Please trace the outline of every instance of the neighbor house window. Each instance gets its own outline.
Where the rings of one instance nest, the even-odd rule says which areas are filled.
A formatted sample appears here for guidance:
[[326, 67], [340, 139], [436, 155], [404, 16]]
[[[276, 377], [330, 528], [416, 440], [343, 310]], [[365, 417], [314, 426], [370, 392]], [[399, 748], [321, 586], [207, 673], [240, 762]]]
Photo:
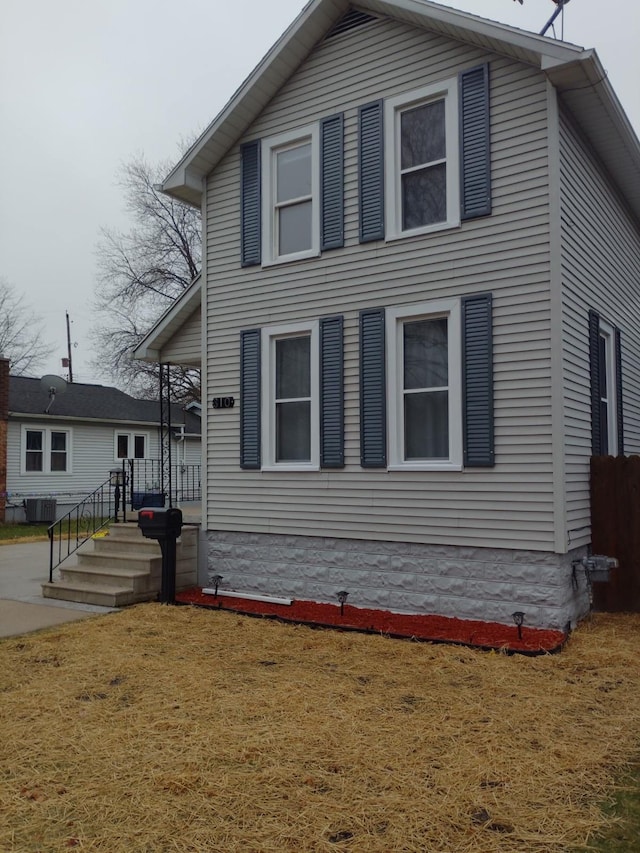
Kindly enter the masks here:
[[53, 430], [49, 428], [34, 429], [23, 427], [22, 436], [23, 453], [22, 458], [22, 473], [70, 473], [70, 430]]
[[63, 472], [67, 470], [67, 433], [63, 431], [51, 431], [50, 462], [50, 470], [53, 472]]
[[319, 394], [318, 367], [318, 341], [317, 322], [309, 326], [287, 326], [263, 330], [263, 388], [264, 400], [268, 403], [263, 408], [263, 467], [318, 468], [319, 450], [318, 410]]
[[263, 142], [263, 225], [265, 237], [265, 263], [295, 260], [319, 254], [319, 231], [318, 128], [314, 127], [268, 139]]
[[389, 438], [390, 466], [418, 468], [459, 467], [462, 463], [460, 346], [460, 309], [457, 299], [387, 310], [389, 398]]
[[387, 237], [402, 236], [460, 225], [458, 99], [457, 79], [453, 79], [439, 85], [427, 87], [385, 101], [385, 171], [388, 190], [386, 211]]
[[132, 458], [139, 459], [143, 459], [147, 457], [148, 434], [122, 433], [116, 433], [116, 459], [127, 459]]
[[44, 431], [38, 430], [26, 430], [26, 451], [25, 468], [27, 472], [42, 472], [44, 469]]

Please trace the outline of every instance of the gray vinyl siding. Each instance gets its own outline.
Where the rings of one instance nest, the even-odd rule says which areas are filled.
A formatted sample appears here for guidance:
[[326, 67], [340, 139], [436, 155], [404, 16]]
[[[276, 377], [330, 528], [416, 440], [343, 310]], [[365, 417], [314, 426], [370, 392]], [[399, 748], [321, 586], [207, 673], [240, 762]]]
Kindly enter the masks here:
[[603, 319], [620, 328], [622, 337], [622, 374], [625, 450], [627, 454], [640, 453], [640, 335], [640, 226], [631, 216], [610, 183], [599, 162], [593, 157], [583, 139], [568, 117], [561, 113], [561, 187], [564, 369], [565, 397], [567, 520], [570, 548], [590, 542], [589, 463], [591, 452], [591, 428], [588, 320], [589, 309], [596, 310]]
[[[318, 46], [240, 142], [263, 138], [345, 111], [345, 247], [303, 262], [266, 267], [240, 268], [239, 144], [235, 146], [208, 179], [206, 192], [208, 388], [239, 397], [239, 340], [240, 330], [334, 314], [344, 315], [345, 365], [345, 469], [299, 474], [239, 470], [239, 407], [212, 414], [207, 435], [208, 529], [303, 534], [428, 543], [554, 550], [550, 373], [549, 210], [545, 76], [533, 69], [389, 20], [348, 32]], [[394, 306], [485, 292], [493, 293], [496, 464], [494, 469], [470, 469], [460, 472], [391, 472], [360, 467], [358, 321], [362, 309]], [[358, 106], [445, 79], [485, 61], [491, 61], [493, 214], [429, 236], [360, 245], [358, 229], [357, 130]]]
[[160, 360], [165, 363], [170, 362], [175, 364], [199, 366], [201, 361], [201, 309], [199, 306], [188, 319], [181, 326], [162, 350]]
[[175, 461], [182, 462], [187, 465], [200, 465], [202, 461], [202, 452], [201, 441], [198, 439], [186, 439], [184, 444], [180, 443], [177, 445], [175, 453]]

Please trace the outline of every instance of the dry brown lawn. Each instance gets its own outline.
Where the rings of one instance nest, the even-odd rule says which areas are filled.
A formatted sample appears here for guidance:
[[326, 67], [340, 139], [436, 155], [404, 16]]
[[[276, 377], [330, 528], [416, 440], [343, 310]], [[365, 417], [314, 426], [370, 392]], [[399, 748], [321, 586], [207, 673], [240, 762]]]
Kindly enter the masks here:
[[583, 625], [560, 655], [531, 658], [287, 625], [220, 612], [148, 604], [0, 643], [0, 851], [46, 853], [71, 849], [115, 853], [317, 851], [465, 853], [565, 851], [583, 844], [604, 822], [600, 807], [625, 763], [637, 755], [640, 741], [640, 617], [597, 617]]

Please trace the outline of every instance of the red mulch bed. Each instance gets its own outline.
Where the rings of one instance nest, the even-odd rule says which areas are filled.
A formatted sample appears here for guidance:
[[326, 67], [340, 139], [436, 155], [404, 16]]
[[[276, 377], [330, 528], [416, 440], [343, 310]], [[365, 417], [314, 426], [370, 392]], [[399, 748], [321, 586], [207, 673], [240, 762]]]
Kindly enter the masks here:
[[176, 603], [231, 611], [249, 615], [266, 617], [317, 627], [335, 628], [382, 634], [390, 637], [425, 641], [455, 643], [486, 649], [493, 649], [530, 654], [541, 654], [559, 651], [568, 637], [561, 631], [537, 629], [522, 626], [520, 639], [516, 626], [431, 615], [414, 615], [394, 613], [388, 611], [355, 607], [345, 604], [342, 613], [339, 605], [296, 600], [289, 606], [202, 593], [201, 588], [192, 588], [176, 594]]

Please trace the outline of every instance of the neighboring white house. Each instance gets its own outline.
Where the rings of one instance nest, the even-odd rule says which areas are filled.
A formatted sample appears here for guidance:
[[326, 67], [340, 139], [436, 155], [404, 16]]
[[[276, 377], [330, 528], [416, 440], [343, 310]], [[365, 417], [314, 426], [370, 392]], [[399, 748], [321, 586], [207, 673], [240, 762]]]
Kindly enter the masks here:
[[[134, 459], [138, 469], [146, 469], [146, 481], [141, 487], [150, 491], [159, 489], [160, 429], [160, 406], [158, 402], [136, 399], [115, 388], [81, 383], [67, 383], [64, 393], [51, 396], [40, 379], [10, 376], [6, 457], [6, 520], [25, 519], [25, 501], [39, 498], [56, 502], [55, 515], [59, 517], [107, 480], [112, 470], [120, 467], [124, 459]], [[176, 472], [187, 466], [200, 466], [201, 460], [200, 417], [197, 404], [187, 411], [174, 403], [171, 414], [172, 461]]]
[[529, 626], [565, 628], [589, 608], [584, 572], [573, 583], [572, 564], [590, 545], [589, 467], [591, 455], [640, 452], [640, 144], [594, 52], [420, 0], [311, 0], [164, 182], [163, 191], [202, 209], [204, 248], [202, 278], [166, 313], [135, 354], [149, 360], [202, 365], [206, 474], [202, 506], [211, 568], [231, 590], [335, 603], [337, 591], [348, 591], [350, 605], [509, 623], [519, 610]]

